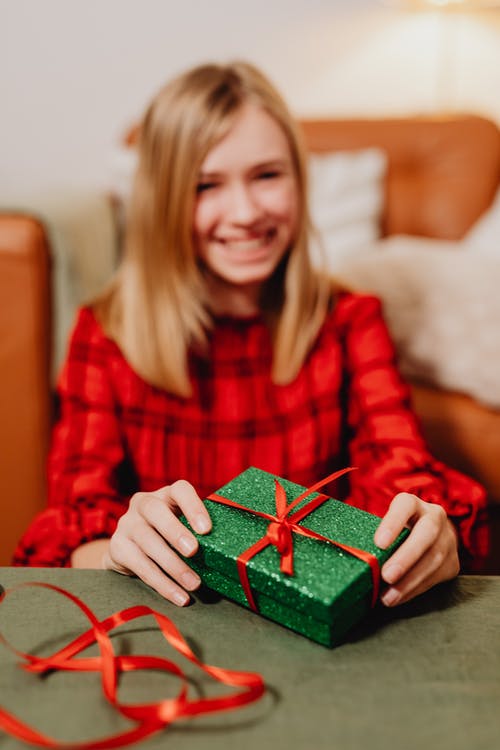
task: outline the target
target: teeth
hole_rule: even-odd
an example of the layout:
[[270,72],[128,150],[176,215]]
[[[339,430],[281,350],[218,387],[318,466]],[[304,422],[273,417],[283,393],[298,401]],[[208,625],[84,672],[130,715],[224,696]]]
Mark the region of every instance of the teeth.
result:
[[234,240],[222,240],[223,244],[228,248],[245,252],[246,251],[250,252],[258,249],[269,242],[270,234],[267,234],[260,237],[250,239]]

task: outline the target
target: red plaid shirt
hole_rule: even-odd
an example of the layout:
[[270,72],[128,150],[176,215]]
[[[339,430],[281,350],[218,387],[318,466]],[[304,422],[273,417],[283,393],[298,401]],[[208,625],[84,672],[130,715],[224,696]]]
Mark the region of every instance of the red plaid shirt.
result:
[[[208,360],[191,354],[190,367],[193,395],[187,400],[147,384],[132,370],[115,343],[105,337],[90,308],[80,311],[59,385],[61,415],[54,432],[48,472],[49,507],[37,516],[16,549],[14,564],[44,566],[68,565],[71,552],[84,542],[111,536],[134,491],[151,491],[183,477],[192,483],[203,498],[251,465],[308,486],[347,462],[359,468],[350,475],[347,502],[382,516],[397,491],[414,492],[425,500],[441,504],[456,524],[464,548],[478,566],[487,551],[487,528],[484,521],[486,495],[479,485],[430,456],[409,403],[409,390],[397,371],[393,346],[381,315],[380,304],[374,297],[342,294],[324,322],[316,342],[297,378],[290,385],[276,386],[270,380],[272,349],[268,330],[260,316],[249,319],[219,318],[211,336]],[[334,487],[331,494],[338,497],[340,488]]]

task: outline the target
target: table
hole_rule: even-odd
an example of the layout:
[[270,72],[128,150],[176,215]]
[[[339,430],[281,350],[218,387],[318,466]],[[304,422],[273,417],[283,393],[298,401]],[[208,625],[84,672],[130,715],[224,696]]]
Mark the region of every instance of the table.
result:
[[[232,669],[261,672],[268,687],[265,697],[256,704],[223,714],[183,721],[140,743],[141,749],[196,750],[247,749],[362,750],[401,748],[408,750],[492,750],[500,746],[500,576],[462,576],[392,611],[380,607],[340,646],[331,650],[314,643],[227,600],[199,596],[190,607],[179,610],[140,582],[108,571],[57,569],[0,568],[0,583],[5,589],[23,581],[45,581],[64,587],[83,599],[100,619],[133,604],[143,603],[168,615],[204,662]],[[0,643],[0,702],[4,707],[48,734],[67,740],[88,739],[122,731],[128,724],[105,703],[96,674],[58,672],[42,679],[17,668],[17,658]],[[69,601],[44,589],[26,588],[9,596],[0,606],[0,631],[19,648],[47,656],[87,628],[87,620]],[[117,653],[147,653],[172,656],[152,618],[142,618],[117,631],[113,641]],[[123,678],[119,699],[152,701],[173,695],[178,682],[162,673],[136,672]],[[0,750],[25,747],[20,742],[0,733]],[[207,676],[200,678],[193,668],[193,679],[203,691],[210,689]]]

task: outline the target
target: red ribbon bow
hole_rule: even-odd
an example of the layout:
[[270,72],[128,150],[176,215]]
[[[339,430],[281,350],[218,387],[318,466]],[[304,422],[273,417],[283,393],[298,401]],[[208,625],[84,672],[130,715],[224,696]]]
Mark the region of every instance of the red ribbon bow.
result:
[[[0,641],[25,660],[24,669],[29,672],[43,674],[51,670],[100,671],[102,678],[102,690],[109,703],[123,716],[135,722],[135,726],[117,735],[88,742],[63,743],[47,736],[30,727],[15,716],[0,707],[0,728],[18,739],[43,747],[54,748],[72,748],[80,750],[93,750],[122,747],[142,739],[160,730],[180,718],[229,710],[255,701],[261,697],[265,689],[263,679],[259,674],[230,670],[204,664],[197,658],[171,620],[161,613],[146,606],[134,606],[116,613],[102,621],[98,620],[86,604],[70,592],[50,584],[39,582],[29,582],[14,587],[10,591],[27,586],[36,586],[53,590],[68,598],[77,605],[91,623],[91,628],[51,656],[43,658],[19,651],[11,646],[0,633]],[[138,655],[116,656],[108,633],[116,627],[144,615],[153,615],[165,639],[181,654],[218,682],[236,688],[232,694],[191,700],[188,696],[188,680],[182,669],[170,660],[156,656]],[[117,685],[119,672],[133,671],[138,669],[160,669],[171,673],[181,678],[181,687],[176,697],[149,704],[123,704],[117,700]],[[94,642],[98,643],[101,656],[73,658]],[[0,602],[4,599],[8,591],[0,592]]]
[[367,563],[370,567],[372,579],[372,607],[377,602],[380,582],[380,567],[376,556],[364,550],[346,545],[297,524],[330,498],[322,493],[312,499],[299,510],[290,515],[291,511],[303,500],[328,483],[353,470],[356,467],[348,467],[331,474],[303,492],[287,505],[286,493],[279,481],[275,479],[276,516],[252,509],[215,493],[208,496],[209,500],[250,513],[270,521],[265,534],[255,543],[237,558],[237,567],[241,583],[250,608],[254,611],[259,612],[248,579],[247,562],[269,545],[275,546],[280,555],[280,571],[287,575],[293,575],[293,533],[329,543]]

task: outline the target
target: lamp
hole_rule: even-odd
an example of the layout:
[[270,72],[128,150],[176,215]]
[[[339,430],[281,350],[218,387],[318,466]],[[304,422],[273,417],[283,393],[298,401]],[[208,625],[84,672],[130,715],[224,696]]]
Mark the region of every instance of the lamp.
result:
[[385,0],[384,4],[401,8],[420,10],[425,10],[434,9],[450,11],[454,10],[459,11],[464,10],[481,10],[491,8],[500,8],[500,0]]
[[382,0],[383,4],[404,11],[426,11],[429,16],[434,18],[437,39],[436,56],[436,105],[438,110],[447,111],[453,107],[454,101],[454,91],[456,80],[456,66],[460,45],[456,38],[465,22],[465,16],[476,12],[500,9],[500,0]]

